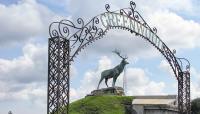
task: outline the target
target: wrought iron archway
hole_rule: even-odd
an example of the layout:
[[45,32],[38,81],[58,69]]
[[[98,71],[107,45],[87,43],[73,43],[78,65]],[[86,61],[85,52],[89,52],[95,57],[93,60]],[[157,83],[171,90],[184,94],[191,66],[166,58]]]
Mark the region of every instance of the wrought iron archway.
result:
[[[76,24],[69,20],[62,20],[59,22],[54,22],[50,24],[49,31],[50,39],[49,37],[48,58],[48,89],[47,114],[68,114],[69,101],[70,77],[70,65],[78,53],[88,45],[97,40],[102,38],[106,34],[109,29],[120,29],[129,31],[133,34],[137,35],[151,43],[166,59],[170,65],[173,71],[178,82],[178,108],[180,114],[190,114],[190,64],[188,60],[184,58],[177,58],[175,55],[175,51],[171,51],[163,41],[158,37],[156,28],[151,28],[142,17],[139,12],[135,10],[136,5],[132,0],[130,3],[130,7],[121,9],[116,11],[110,11],[110,5],[108,4],[105,5],[106,12],[96,16],[91,19],[88,23],[84,23],[84,21],[82,18],[78,18]],[[124,24],[117,24],[113,22],[114,16],[118,16],[122,19],[126,19],[125,22],[128,21],[130,22],[130,25],[128,26]],[[107,21],[101,19],[108,17]],[[183,65],[183,61],[187,63],[186,65]]]

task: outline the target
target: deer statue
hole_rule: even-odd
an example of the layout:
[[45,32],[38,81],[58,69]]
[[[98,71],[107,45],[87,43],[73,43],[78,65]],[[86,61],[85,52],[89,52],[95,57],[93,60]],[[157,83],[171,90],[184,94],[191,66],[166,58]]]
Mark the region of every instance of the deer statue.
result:
[[129,58],[127,57],[123,57],[121,56],[119,51],[116,50],[112,52],[116,54],[121,58],[122,58],[121,63],[115,67],[111,69],[105,70],[101,73],[101,78],[98,85],[97,89],[99,89],[99,87],[100,83],[104,80],[102,79],[105,79],[105,83],[107,87],[108,87],[107,83],[108,79],[113,78],[112,87],[114,87],[117,79],[120,74],[121,74],[124,69],[124,67],[128,64],[130,64],[125,60]]

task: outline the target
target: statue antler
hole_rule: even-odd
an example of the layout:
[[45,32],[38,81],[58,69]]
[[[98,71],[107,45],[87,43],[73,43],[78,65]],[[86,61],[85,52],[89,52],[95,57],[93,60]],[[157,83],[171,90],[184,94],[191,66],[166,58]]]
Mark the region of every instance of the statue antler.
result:
[[111,51],[116,54],[121,58],[124,59],[128,59],[128,57],[126,56],[124,57],[120,55],[120,51],[115,49],[114,51]]

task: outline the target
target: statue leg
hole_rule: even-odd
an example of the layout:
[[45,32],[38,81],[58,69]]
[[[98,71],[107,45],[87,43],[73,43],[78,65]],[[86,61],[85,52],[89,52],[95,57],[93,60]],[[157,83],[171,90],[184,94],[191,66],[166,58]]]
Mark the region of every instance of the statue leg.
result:
[[97,89],[99,89],[99,86],[103,79],[104,78],[101,78],[98,85]]
[[113,87],[115,86],[116,78],[113,78],[112,88]]
[[105,78],[105,83],[108,88],[107,80],[108,82],[108,78]]

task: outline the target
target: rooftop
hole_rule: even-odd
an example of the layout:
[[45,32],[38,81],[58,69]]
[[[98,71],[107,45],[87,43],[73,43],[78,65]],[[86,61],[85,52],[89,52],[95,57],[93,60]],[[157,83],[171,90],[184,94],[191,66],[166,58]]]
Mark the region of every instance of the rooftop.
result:
[[153,96],[134,96],[134,101],[133,99],[132,104],[139,105],[176,105],[177,103],[177,96],[175,95],[157,95]]

